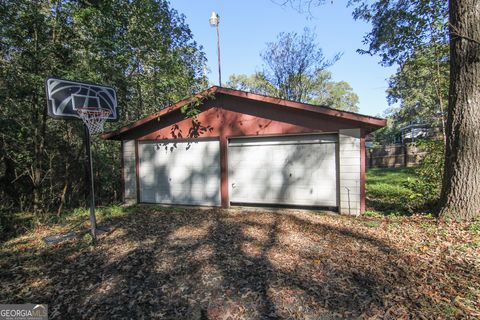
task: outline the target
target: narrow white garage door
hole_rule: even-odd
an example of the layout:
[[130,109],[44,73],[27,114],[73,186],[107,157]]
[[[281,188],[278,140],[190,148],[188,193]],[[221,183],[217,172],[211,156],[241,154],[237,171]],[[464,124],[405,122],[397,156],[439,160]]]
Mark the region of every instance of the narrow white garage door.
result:
[[150,203],[206,205],[220,205],[220,154],[219,141],[199,141],[195,142],[139,142],[139,159],[140,201]]
[[252,138],[238,138],[229,140],[228,159],[230,201],[234,203],[271,204],[285,204],[309,206],[319,206],[334,207],[338,206],[336,151],[337,135],[310,135],[308,136],[295,136]]

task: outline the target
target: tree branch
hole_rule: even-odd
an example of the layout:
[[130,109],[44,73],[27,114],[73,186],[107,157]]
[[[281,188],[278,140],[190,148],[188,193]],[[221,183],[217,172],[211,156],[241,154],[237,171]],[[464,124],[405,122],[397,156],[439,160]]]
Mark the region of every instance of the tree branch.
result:
[[450,33],[451,36],[453,36],[467,40],[474,43],[478,45],[480,45],[480,41],[470,37],[464,35],[460,33],[459,29],[455,26],[450,23],[449,24],[452,30]]

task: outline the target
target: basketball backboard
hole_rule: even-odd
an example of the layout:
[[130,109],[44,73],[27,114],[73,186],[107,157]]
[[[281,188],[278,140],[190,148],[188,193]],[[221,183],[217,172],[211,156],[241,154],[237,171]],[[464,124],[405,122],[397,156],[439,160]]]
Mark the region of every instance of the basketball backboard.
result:
[[67,80],[54,78],[50,78],[46,80],[46,89],[48,108],[48,113],[51,117],[59,119],[70,119],[74,118],[81,119],[77,112],[77,108],[81,108],[92,107],[112,110],[106,121],[114,121],[118,120],[117,103],[116,94],[115,90],[111,87],[88,83]]

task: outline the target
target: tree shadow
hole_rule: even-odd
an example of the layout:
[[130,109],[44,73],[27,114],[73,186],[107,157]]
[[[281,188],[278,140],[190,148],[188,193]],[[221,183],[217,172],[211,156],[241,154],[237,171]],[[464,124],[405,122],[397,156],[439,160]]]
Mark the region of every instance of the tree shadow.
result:
[[[386,309],[385,300],[396,295],[400,296],[412,285],[408,259],[384,241],[348,228],[325,222],[311,214],[306,214],[259,211],[233,211],[147,207],[139,213],[113,218],[106,223],[115,231],[102,239],[96,248],[79,250],[71,244],[55,249],[38,271],[44,281],[42,286],[31,287],[28,294],[19,294],[17,302],[34,301],[48,303],[52,318],[129,318],[196,319],[245,318],[278,319],[289,318],[354,318],[374,315],[376,311]],[[402,304],[412,307],[415,301],[400,300]]]
[[[337,152],[326,151],[326,148],[337,150],[338,144],[332,143],[288,143],[289,136],[282,144],[278,145],[273,144],[269,145],[271,138],[264,138],[262,147],[252,145],[229,148],[229,165],[228,167],[231,187],[231,201],[236,204],[240,203],[244,205],[255,205],[259,204],[275,206],[280,205],[326,208],[339,208],[339,192],[335,192],[339,189],[337,158],[331,156]],[[277,136],[274,141],[282,141]],[[269,166],[261,165],[269,162]],[[241,174],[236,173],[237,169]],[[334,183],[335,187],[330,186]],[[244,168],[248,168],[247,172]]]

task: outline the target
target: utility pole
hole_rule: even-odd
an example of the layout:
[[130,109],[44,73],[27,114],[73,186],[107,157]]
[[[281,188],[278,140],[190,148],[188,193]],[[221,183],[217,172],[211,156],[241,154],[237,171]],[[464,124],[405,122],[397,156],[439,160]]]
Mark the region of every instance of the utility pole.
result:
[[219,86],[222,86],[221,75],[221,70],[220,41],[219,26],[220,18],[218,14],[214,11],[213,11],[209,20],[210,24],[212,27],[216,27],[217,37],[217,50],[218,62]]

